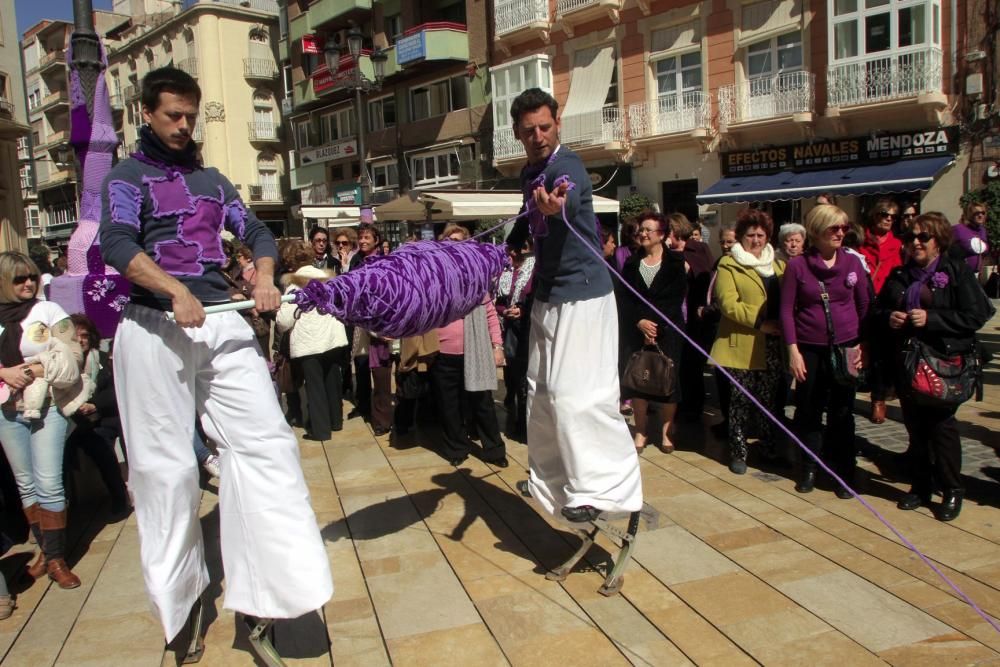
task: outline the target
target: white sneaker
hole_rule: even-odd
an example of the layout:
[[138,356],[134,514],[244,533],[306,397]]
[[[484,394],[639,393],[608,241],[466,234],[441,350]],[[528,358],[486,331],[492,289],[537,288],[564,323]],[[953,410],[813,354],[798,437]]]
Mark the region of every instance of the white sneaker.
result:
[[219,456],[212,454],[201,464],[203,468],[212,478],[219,478],[221,473]]

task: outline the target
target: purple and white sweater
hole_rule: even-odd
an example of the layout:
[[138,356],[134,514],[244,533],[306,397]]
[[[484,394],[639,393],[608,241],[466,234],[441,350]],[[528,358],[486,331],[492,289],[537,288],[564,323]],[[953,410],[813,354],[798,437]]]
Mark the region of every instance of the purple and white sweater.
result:
[[[102,185],[102,213],[100,227],[100,251],[104,261],[123,274],[131,260],[143,251],[163,270],[185,284],[195,297],[206,304],[230,301],[228,284],[222,274],[222,267],[227,261],[222,244],[221,232],[226,229],[253,251],[255,258],[268,257],[277,260],[277,249],[273,234],[244,205],[231,182],[215,168],[186,169],[157,164],[132,157],[118,164],[110,173]],[[133,283],[131,290],[131,302],[159,309],[170,309],[170,300]]]

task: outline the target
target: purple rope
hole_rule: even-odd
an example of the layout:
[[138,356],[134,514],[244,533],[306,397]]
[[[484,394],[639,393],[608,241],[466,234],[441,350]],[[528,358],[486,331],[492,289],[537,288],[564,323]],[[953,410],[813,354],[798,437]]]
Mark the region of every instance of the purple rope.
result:
[[[625,280],[615,267],[609,267],[616,278],[643,303],[651,309],[700,353],[710,361],[731,381],[732,385],[740,391],[801,449],[813,459],[825,472],[829,474],[897,537],[904,545],[918,556],[927,566],[996,631],[1000,634],[1000,625],[990,617],[961,589],[874,507],[855,491],[814,453],[788,428],[767,409],[761,402],[739,383],[729,371],[715,361],[713,357],[669,318],[660,311]],[[600,251],[588,244],[580,232],[566,219],[565,204],[562,210],[562,218],[567,227],[603,262]]]

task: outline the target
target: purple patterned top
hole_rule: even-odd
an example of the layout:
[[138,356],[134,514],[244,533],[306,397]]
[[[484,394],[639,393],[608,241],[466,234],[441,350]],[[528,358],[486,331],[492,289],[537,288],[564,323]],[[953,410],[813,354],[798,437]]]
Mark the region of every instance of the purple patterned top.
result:
[[[228,285],[220,270],[227,260],[222,246],[221,232],[226,229],[252,249],[255,257],[277,258],[276,244],[270,231],[244,205],[232,184],[214,168],[182,170],[150,161],[131,158],[118,164],[106,178],[102,188],[102,212],[100,230],[101,251],[105,262],[124,274],[127,266],[138,253],[145,252],[167,273],[180,279],[202,303],[217,303],[229,301]],[[169,299],[132,284],[132,301],[156,308],[170,308]]]

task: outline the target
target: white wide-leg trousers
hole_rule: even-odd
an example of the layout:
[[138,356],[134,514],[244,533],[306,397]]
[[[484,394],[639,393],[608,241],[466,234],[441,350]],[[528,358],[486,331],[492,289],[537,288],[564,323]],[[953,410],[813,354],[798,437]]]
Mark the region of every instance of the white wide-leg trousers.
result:
[[193,604],[209,583],[198,513],[200,497],[198,465],[191,445],[197,417],[208,436],[218,445],[221,469],[219,500],[222,557],[226,580],[225,608],[255,616],[270,618],[294,618],[321,607],[332,596],[333,586],[327,557],[301,469],[297,440],[285,421],[272,388],[271,379],[250,327],[236,312],[213,314],[201,328],[185,329],[166,319],[164,312],[130,304],[116,333],[114,352],[115,383],[127,450],[139,531],[142,568],[150,599],[169,641],[183,628]]
[[561,508],[588,505],[604,511],[639,511],[643,501],[638,457],[627,425],[619,410],[618,349],[618,325],[617,308],[613,294],[595,299],[559,304],[536,301],[532,307],[527,378],[528,396],[527,406],[530,491],[547,512],[559,517]]

